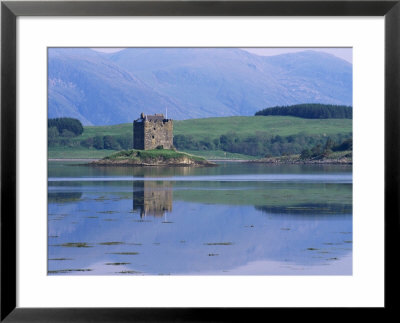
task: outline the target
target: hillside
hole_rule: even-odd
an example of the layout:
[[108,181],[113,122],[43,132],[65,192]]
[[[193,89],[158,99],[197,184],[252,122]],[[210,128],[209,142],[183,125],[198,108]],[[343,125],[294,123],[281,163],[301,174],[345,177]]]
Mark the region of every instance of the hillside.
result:
[[[219,158],[246,159],[265,154],[248,150],[254,146],[263,148],[262,143],[269,149],[269,143],[274,150],[270,151],[270,155],[279,155],[279,149],[296,148],[296,153],[300,153],[302,149],[311,147],[319,142],[324,143],[329,136],[337,140],[351,137],[352,129],[352,119],[304,119],[295,117],[269,116],[254,116],[252,117],[230,117],[195,119],[174,121],[174,143],[179,150],[206,157],[210,159]],[[83,134],[77,137],[71,138],[70,147],[49,147],[49,158],[100,158],[111,154],[114,150],[87,148],[81,146],[80,142],[97,136],[99,137],[110,136],[114,137],[133,136],[133,127],[131,123],[109,126],[85,126]],[[244,143],[246,151],[236,151],[234,146],[223,145],[223,140],[230,138],[240,144]],[[187,146],[189,138],[195,145]],[[132,147],[121,147],[126,150]]]
[[259,56],[237,48],[128,48],[113,54],[100,53],[87,48],[49,48],[48,53],[48,118],[71,117],[78,118],[85,125],[108,125],[129,122],[137,118],[142,111],[150,114],[168,111],[168,117],[177,120],[218,116],[248,116],[265,107],[317,102],[321,103],[350,105],[352,101],[352,64],[331,55],[310,50],[302,52],[268,57]]

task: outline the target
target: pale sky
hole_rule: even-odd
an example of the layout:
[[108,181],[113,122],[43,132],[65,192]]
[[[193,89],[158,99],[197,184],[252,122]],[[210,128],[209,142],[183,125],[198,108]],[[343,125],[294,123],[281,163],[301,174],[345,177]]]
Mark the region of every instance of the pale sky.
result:
[[[329,47],[319,48],[315,47],[295,48],[268,48],[262,47],[264,48],[241,48],[247,51],[261,56],[270,56],[307,50],[311,50],[325,52],[334,55],[347,61],[352,63],[352,47]],[[95,50],[108,53],[117,52],[125,48],[92,48]]]

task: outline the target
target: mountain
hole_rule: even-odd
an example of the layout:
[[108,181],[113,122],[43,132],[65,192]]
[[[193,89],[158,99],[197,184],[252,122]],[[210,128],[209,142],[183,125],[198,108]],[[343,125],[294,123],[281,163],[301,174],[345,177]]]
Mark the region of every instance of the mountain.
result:
[[48,57],[48,118],[65,116],[77,118],[85,125],[101,125],[121,123],[137,119],[141,111],[148,113],[154,113],[159,112],[159,107],[166,108],[176,114],[181,113],[180,108],[168,98],[157,93],[150,87],[133,75],[112,62],[106,56],[89,49],[50,49]]
[[252,115],[257,111],[270,106],[306,103],[318,103],[352,105],[352,64],[329,54],[309,50],[301,52],[267,57],[259,56],[237,48],[128,48],[112,54],[99,52],[86,48],[50,48],[48,54],[48,69],[49,117],[58,117],[65,116],[78,118],[86,125],[103,125],[130,122],[138,117],[141,112],[150,114],[168,111],[168,117],[175,119],[201,118],[215,116]]

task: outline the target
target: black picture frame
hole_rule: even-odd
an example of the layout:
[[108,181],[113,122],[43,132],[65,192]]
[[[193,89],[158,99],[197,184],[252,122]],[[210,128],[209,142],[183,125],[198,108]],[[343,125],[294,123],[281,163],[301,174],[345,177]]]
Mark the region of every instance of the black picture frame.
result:
[[[400,0],[390,1],[273,1],[264,0],[260,1],[64,1],[2,1],[1,6],[1,321],[8,322],[132,322],[148,322],[225,321],[229,322],[238,321],[242,314],[246,315],[250,321],[263,313],[267,309],[221,308],[16,308],[17,293],[16,276],[17,269],[16,258],[16,192],[17,186],[16,175],[16,137],[17,133],[16,114],[16,35],[16,20],[18,16],[384,16],[385,20],[385,182],[385,305],[383,309],[376,309],[379,316],[384,311],[396,311],[396,295],[392,292],[397,290],[399,280],[395,262],[398,255],[399,217],[399,179],[400,151],[399,147],[400,73]],[[281,308],[272,310],[279,311],[286,310]]]

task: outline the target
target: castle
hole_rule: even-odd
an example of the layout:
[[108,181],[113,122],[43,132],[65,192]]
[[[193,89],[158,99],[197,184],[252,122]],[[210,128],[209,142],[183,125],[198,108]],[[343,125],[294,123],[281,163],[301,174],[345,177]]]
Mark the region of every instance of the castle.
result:
[[134,137],[134,149],[144,150],[157,149],[155,148],[172,149],[173,147],[173,123],[172,119],[165,119],[163,114],[146,115],[142,112],[140,118],[134,121],[133,125]]
[[171,182],[167,181],[158,182],[156,181],[133,181],[133,210],[139,212],[141,218],[148,216],[161,217],[168,213],[172,212],[173,191]]

